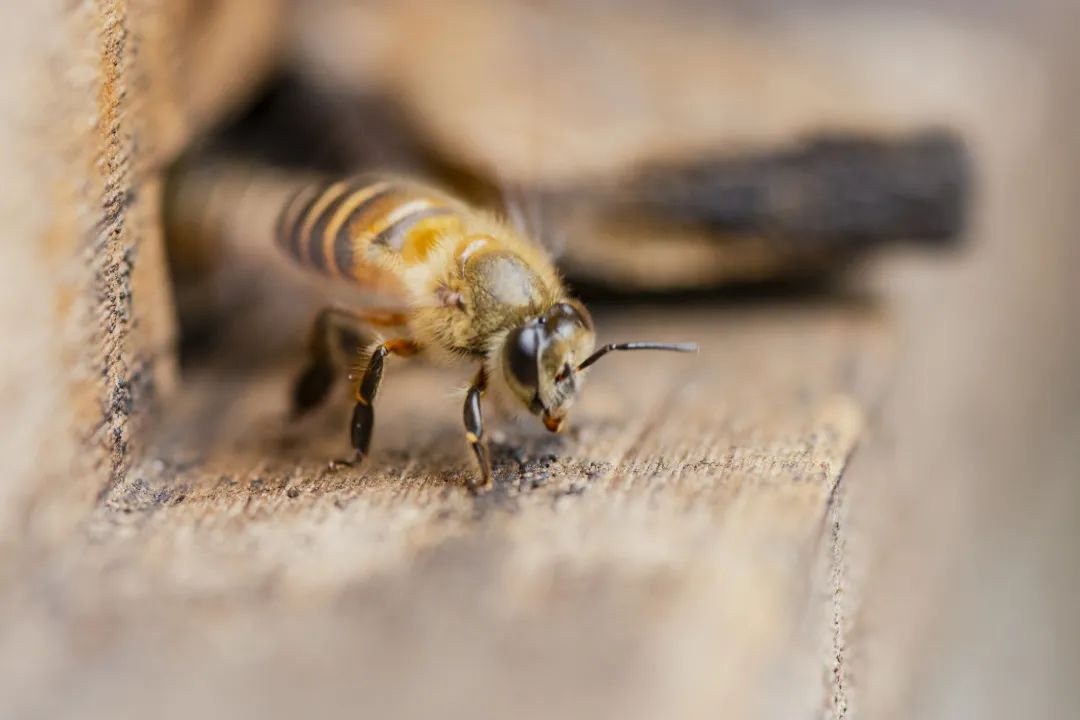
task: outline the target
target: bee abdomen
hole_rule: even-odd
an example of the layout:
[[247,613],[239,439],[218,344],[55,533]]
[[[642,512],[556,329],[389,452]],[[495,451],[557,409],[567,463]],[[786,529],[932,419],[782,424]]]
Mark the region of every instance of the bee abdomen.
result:
[[431,228],[456,220],[457,206],[455,201],[437,192],[399,180],[346,179],[302,188],[295,192],[282,210],[277,227],[277,241],[286,254],[301,264],[327,274],[356,280],[367,279],[373,266],[381,266],[379,253],[387,253],[408,262],[422,260],[430,240],[430,233],[417,233],[423,227]]

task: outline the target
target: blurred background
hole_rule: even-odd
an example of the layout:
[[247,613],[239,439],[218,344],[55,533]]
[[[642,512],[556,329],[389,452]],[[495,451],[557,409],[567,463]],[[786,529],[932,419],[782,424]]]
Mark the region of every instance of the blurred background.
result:
[[[1080,334],[1077,247],[1079,11],[1071,2],[558,2],[319,0],[51,0],[0,7],[0,212],[9,236],[0,246],[0,307],[8,340],[0,346],[0,584],[0,712],[6,717],[370,714],[375,716],[786,717],[1069,717],[1080,665]],[[557,446],[514,426],[494,439],[501,488],[487,501],[464,496],[456,410],[427,410],[462,380],[432,368],[407,369],[386,408],[385,450],[371,468],[336,477],[322,471],[344,434],[341,415],[281,431],[281,407],[314,310],[326,301],[372,303],[372,292],[328,286],[287,265],[270,242],[278,208],[300,182],[373,169],[424,177],[510,219],[545,245],[602,324],[624,334],[701,339],[699,364],[683,371],[641,362],[598,382],[577,434]],[[630,404],[625,389],[656,387],[640,407]]]

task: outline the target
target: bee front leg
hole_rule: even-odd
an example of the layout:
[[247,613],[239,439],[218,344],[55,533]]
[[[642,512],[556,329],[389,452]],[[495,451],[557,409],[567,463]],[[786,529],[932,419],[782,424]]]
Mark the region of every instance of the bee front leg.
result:
[[493,476],[488,448],[484,438],[481,399],[486,390],[487,382],[486,374],[482,368],[478,373],[467,393],[464,408],[464,423],[466,431],[466,437],[476,457],[480,472],[480,483],[470,483],[470,489],[474,492],[491,487]]
[[372,353],[356,393],[356,403],[352,417],[350,435],[351,443],[355,453],[352,458],[330,462],[332,466],[351,466],[361,461],[368,452],[374,423],[373,405],[381,382],[385,358],[389,353],[405,357],[416,354],[420,348],[410,340],[394,339],[378,345]]

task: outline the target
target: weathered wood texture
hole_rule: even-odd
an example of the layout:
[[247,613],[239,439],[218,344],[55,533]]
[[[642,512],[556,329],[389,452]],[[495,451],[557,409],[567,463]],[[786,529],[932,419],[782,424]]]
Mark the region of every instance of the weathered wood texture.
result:
[[[21,477],[54,468],[27,503],[7,503],[0,569],[0,714],[6,717],[250,717],[341,716],[846,717],[1066,716],[1076,705],[1077,432],[1075,196],[1075,97],[1063,94],[1077,76],[1071,16],[1036,28],[1028,8],[1008,22],[1018,36],[989,35],[958,43],[945,15],[864,16],[827,28],[803,17],[801,30],[858,58],[868,43],[881,62],[859,67],[878,102],[922,123],[931,107],[948,108],[977,147],[986,185],[969,256],[934,265],[908,259],[876,278],[887,311],[862,302],[609,309],[598,314],[605,337],[698,338],[705,347],[695,359],[624,356],[595,374],[565,437],[507,424],[495,441],[499,488],[480,500],[464,493],[459,403],[445,391],[466,377],[405,364],[388,372],[371,464],[331,475],[322,464],[344,446],[343,404],[290,429],[282,421],[286,384],[297,360],[280,338],[308,310],[284,289],[271,299],[284,313],[276,325],[237,325],[215,359],[198,366],[168,398],[165,432],[125,472],[111,473],[112,440],[92,446],[109,472],[63,474],[77,441],[54,442],[75,407],[87,407],[86,426],[112,428],[110,383],[168,323],[141,329],[82,311],[94,272],[123,265],[124,252],[147,236],[139,198],[115,206],[125,230],[96,245],[103,182],[144,146],[123,112],[106,138],[96,133],[101,45],[138,37],[135,4],[107,3],[0,8],[5,53],[36,60],[2,84],[5,141],[28,127],[55,131],[63,142],[15,145],[3,216],[20,238],[54,237],[73,292],[57,291],[33,242],[3,243],[5,327],[21,344],[3,355],[3,458],[24,466],[5,472],[4,500],[25,492]],[[19,106],[53,69],[66,105],[51,125],[47,108]],[[66,543],[45,543],[33,529],[59,507],[78,523]],[[75,210],[54,215],[34,191],[79,166],[58,188],[75,196]],[[778,86],[795,106],[821,104],[814,83]],[[64,354],[68,338],[91,335],[86,356]],[[100,499],[72,504],[63,489],[73,484]],[[762,131],[785,134],[798,124],[774,120]],[[748,98],[771,84],[746,76]],[[73,335],[57,334],[55,313],[75,327]],[[821,94],[851,97],[849,83]],[[896,379],[882,402],[882,374]],[[476,141],[475,118],[459,125]],[[72,377],[93,390],[69,392]]]
[[5,405],[19,410],[3,415],[0,454],[15,466],[5,474],[5,508],[19,508],[36,489],[64,489],[83,501],[92,501],[107,483],[120,478],[144,449],[157,400],[167,398],[175,386],[174,321],[159,222],[162,169],[197,131],[239,103],[271,63],[279,13],[274,2],[162,3],[103,0],[96,2],[5,3],[0,13],[4,115],[0,133],[5,149],[3,208],[6,236],[0,247],[0,263],[4,268],[4,328],[9,341],[0,374]]
[[[699,339],[698,357],[623,356],[594,373],[568,433],[552,437],[537,424],[493,424],[497,489],[477,499],[464,491],[464,474],[473,471],[462,440],[459,387],[469,374],[398,363],[389,370],[380,398],[374,455],[363,468],[329,472],[325,461],[344,451],[348,408],[344,402],[293,428],[283,420],[289,380],[299,361],[211,365],[190,378],[169,411],[175,423],[155,455],[107,493],[70,550],[26,569],[24,608],[40,597],[56,622],[30,622],[13,646],[36,654],[13,705],[20,713],[104,713],[115,702],[128,713],[187,718],[205,711],[282,716],[327,710],[426,717],[593,715],[711,717],[719,707],[741,717],[811,713],[821,704],[829,662],[827,589],[817,581],[829,541],[824,517],[887,365],[888,335],[874,309],[854,300],[807,306],[639,308],[598,313],[604,338]],[[63,675],[70,690],[57,692],[49,679]]]

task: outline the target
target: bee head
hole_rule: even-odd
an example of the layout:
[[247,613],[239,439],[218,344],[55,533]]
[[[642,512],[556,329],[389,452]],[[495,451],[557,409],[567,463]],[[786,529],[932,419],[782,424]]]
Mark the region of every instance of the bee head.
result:
[[507,383],[515,395],[532,413],[540,416],[548,430],[555,432],[559,430],[580,386],[581,377],[577,371],[578,365],[588,357],[595,345],[595,336],[591,318],[587,310],[577,301],[571,300],[556,304],[542,316],[532,319],[508,333],[503,350],[502,365]]
[[679,352],[697,352],[697,346],[692,343],[663,343],[639,342],[607,344],[594,352],[595,338],[591,316],[579,302],[571,300],[558,303],[540,317],[531,319],[508,333],[502,351],[502,367],[508,385],[521,402],[534,414],[541,416],[546,428],[554,433],[559,430],[581,385],[584,370],[611,351],[640,350],[659,350]]

